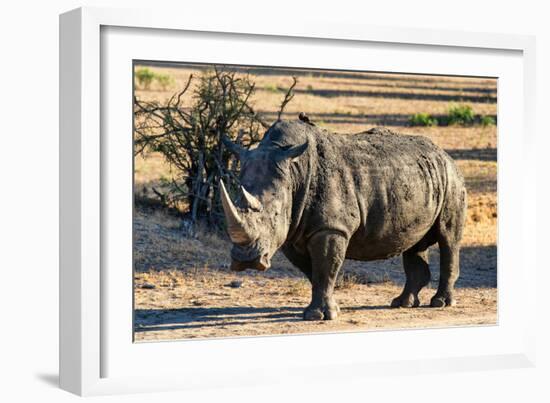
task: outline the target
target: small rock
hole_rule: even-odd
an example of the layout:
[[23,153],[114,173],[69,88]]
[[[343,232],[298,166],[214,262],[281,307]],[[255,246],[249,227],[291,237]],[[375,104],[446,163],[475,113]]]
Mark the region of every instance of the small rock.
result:
[[243,281],[234,280],[229,283],[225,285],[228,287],[234,288],[238,288],[242,287],[243,283]]
[[149,283],[145,283],[138,285],[139,288],[146,289],[154,289],[157,287],[153,284]]

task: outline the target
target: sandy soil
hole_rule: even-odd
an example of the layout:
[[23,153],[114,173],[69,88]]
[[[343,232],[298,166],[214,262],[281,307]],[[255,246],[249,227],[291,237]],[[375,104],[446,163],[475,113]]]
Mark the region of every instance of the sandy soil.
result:
[[135,341],[167,339],[177,339],[328,332],[341,331],[363,331],[380,329],[454,326],[465,325],[496,324],[497,318],[497,288],[461,288],[457,290],[458,305],[451,308],[431,308],[427,305],[435,290],[430,287],[421,292],[420,297],[422,305],[417,308],[389,308],[390,300],[401,292],[401,287],[389,281],[369,284],[346,284],[336,289],[335,296],[341,308],[340,317],[334,321],[311,322],[302,320],[302,309],[309,303],[310,287],[306,279],[290,277],[268,277],[257,275],[239,275],[226,272],[215,272],[201,271],[186,273],[180,271],[136,275],[136,298],[139,302],[135,314]]
[[[376,262],[346,262],[335,294],[342,311],[337,321],[305,322],[301,320],[302,309],[309,303],[310,284],[280,253],[274,258],[272,269],[265,273],[247,272],[235,274],[228,271],[230,245],[228,240],[200,229],[192,231],[181,216],[137,205],[134,222],[135,300],[135,341],[345,331],[361,331],[379,329],[494,324],[497,320],[497,145],[496,126],[409,127],[408,123],[411,113],[445,114],[451,104],[463,103],[472,106],[475,113],[496,117],[496,81],[486,79],[328,72],[321,76],[317,73],[299,73],[295,99],[288,105],[285,118],[295,119],[299,111],[304,111],[318,124],[339,133],[355,133],[381,124],[403,133],[425,135],[447,151],[455,160],[466,179],[469,204],[461,258],[461,275],[457,283],[458,306],[452,308],[436,309],[425,307],[437,286],[439,263],[438,248],[432,248],[430,258],[432,282],[420,295],[422,306],[415,309],[389,309],[390,300],[400,293],[404,279],[400,257]],[[252,70],[258,90],[253,98],[257,108],[268,118],[274,114],[284,94],[283,89],[291,83],[290,72],[273,73],[262,70]],[[160,155],[153,153],[135,159],[135,192],[151,197],[150,188],[173,174]],[[149,90],[138,89],[135,94],[142,99],[163,100],[184,84],[191,73],[200,74],[195,68],[152,68],[170,74],[176,80],[173,88],[160,89],[153,85]]]

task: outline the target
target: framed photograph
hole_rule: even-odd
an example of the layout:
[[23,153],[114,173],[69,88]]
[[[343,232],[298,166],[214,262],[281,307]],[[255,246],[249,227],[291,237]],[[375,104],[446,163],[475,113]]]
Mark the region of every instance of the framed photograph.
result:
[[536,179],[533,157],[534,38],[526,36],[318,24],[307,20],[301,26],[194,18],[183,22],[167,13],[87,8],[70,11],[60,17],[60,100],[60,382],[63,389],[82,395],[295,382],[408,372],[417,373],[532,366],[534,355],[534,311],[536,262],[527,235],[535,230],[534,197],[530,195]]

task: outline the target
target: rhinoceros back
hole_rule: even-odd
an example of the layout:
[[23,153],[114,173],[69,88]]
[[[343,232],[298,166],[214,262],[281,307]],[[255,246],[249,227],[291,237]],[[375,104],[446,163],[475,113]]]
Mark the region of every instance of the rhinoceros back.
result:
[[427,138],[420,136],[401,135],[384,128],[375,128],[363,133],[352,135],[335,135],[320,130],[315,132],[316,149],[310,188],[308,212],[303,217],[307,227],[306,236],[310,236],[319,231],[337,231],[349,238],[348,258],[363,260],[383,259],[401,253],[422,241],[434,244],[435,239],[430,239],[430,232],[445,205],[446,199],[457,196],[451,193],[464,188],[463,180],[451,158]]

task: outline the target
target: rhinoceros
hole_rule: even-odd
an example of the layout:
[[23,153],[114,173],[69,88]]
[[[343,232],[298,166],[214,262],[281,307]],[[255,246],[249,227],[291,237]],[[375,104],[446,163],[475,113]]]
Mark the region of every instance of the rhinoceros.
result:
[[312,287],[311,302],[302,315],[305,320],[333,320],[341,313],[333,294],[337,276],[345,259],[364,261],[384,259],[401,254],[406,280],[402,293],[391,301],[391,307],[419,307],[418,292],[430,282],[428,248],[437,242],[440,250],[440,274],[438,290],[429,302],[432,307],[445,307],[455,305],[454,285],[459,275],[459,252],[467,205],[467,195],[463,178],[450,156],[425,137],[398,134],[385,128],[375,128],[353,135],[338,135],[306,122],[278,120],[268,129],[257,148],[248,150],[224,137],[223,144],[240,159],[240,196],[233,202],[221,180],[220,193],[229,236],[232,242],[231,269],[237,271],[248,269],[267,270],[274,252],[280,250],[310,280]]

